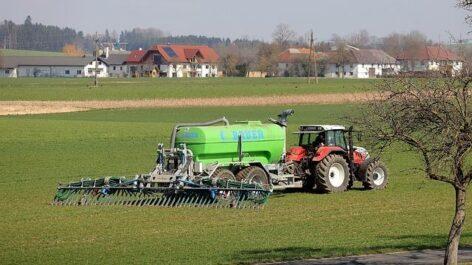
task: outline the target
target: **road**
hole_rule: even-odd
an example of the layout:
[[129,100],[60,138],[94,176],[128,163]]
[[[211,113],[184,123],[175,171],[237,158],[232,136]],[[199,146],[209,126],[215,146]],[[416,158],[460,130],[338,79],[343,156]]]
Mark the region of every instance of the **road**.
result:
[[[444,250],[420,250],[418,251],[399,252],[386,254],[374,254],[370,255],[354,256],[335,258],[318,259],[295,261],[286,262],[270,263],[272,265],[405,265],[410,264],[414,265],[425,264],[431,265],[438,264],[443,264],[443,260]],[[460,262],[472,262],[472,248],[468,248],[459,250],[459,258]]]

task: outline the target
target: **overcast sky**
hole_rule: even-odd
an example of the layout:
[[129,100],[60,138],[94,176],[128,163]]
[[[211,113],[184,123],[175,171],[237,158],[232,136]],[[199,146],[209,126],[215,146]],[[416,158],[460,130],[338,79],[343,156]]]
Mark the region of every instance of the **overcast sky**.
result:
[[298,34],[303,34],[314,28],[318,40],[328,40],[334,33],[342,35],[364,29],[375,35],[383,36],[391,32],[405,32],[415,29],[422,31],[435,41],[448,39],[447,30],[458,36],[464,36],[470,30],[464,22],[465,12],[455,7],[455,0],[292,0],[288,1],[274,0],[137,0],[120,1],[116,0],[82,0],[78,1],[60,0],[0,0],[0,18],[22,23],[27,15],[31,15],[34,22],[70,27],[90,33],[107,29],[118,31],[135,27],[156,27],[174,35],[191,34],[234,38],[241,37],[269,40],[276,25],[280,23],[289,24]]

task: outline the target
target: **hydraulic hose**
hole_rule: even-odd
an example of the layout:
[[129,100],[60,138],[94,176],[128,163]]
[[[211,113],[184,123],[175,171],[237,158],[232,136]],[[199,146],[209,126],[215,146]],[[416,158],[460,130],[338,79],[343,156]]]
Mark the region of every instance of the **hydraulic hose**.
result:
[[229,125],[229,121],[224,117],[211,121],[199,123],[186,123],[176,124],[172,132],[170,146],[170,148],[175,148],[175,141],[177,132],[179,128],[184,127],[188,127],[205,126],[209,126],[220,123],[224,123],[226,126]]

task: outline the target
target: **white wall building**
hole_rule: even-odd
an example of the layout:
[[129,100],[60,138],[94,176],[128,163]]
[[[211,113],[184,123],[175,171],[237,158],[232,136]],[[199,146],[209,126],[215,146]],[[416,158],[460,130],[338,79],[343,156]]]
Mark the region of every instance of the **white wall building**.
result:
[[84,66],[92,59],[88,57],[54,56],[3,56],[0,65],[0,77],[76,77],[84,77]]
[[97,65],[97,61],[93,60],[87,64],[84,68],[84,76],[87,77],[93,77],[95,76],[95,72],[97,72],[97,77],[101,78],[108,77],[108,68],[106,64],[104,63],[99,59]]
[[326,63],[324,71],[324,76],[330,78],[373,78],[397,74],[400,70],[400,66],[395,59],[381,50],[373,49],[358,49],[354,47],[349,47],[344,51],[342,53],[338,51],[334,51],[326,53]]
[[452,76],[458,73],[462,70],[463,64],[462,59],[456,54],[450,50],[442,46],[425,46],[418,49],[403,52],[398,55],[397,58],[401,66],[401,71],[406,72],[420,72],[439,71]]

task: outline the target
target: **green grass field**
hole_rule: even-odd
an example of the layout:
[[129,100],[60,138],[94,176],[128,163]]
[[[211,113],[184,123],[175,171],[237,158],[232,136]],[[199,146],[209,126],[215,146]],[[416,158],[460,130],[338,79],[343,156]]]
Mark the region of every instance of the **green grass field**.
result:
[[349,80],[321,79],[319,85],[308,84],[305,78],[269,78],[259,79],[237,78],[177,79],[151,79],[147,78],[135,79],[100,79],[100,88],[89,88],[93,80],[86,78],[63,79],[59,78],[30,78],[8,79],[0,79],[0,100],[101,100],[108,99],[112,100],[131,99],[176,98],[215,97],[247,96],[284,95],[320,93],[332,93],[359,92],[371,90],[374,80]]
[[[225,115],[232,121],[249,119],[266,120],[269,115],[275,116],[283,107],[257,107],[117,110],[108,110],[63,114],[5,117],[0,117],[0,211],[0,260],[2,264],[34,264],[90,263],[111,264],[122,263],[141,264],[145,263],[164,264],[229,264],[333,256],[441,247],[445,244],[453,209],[452,190],[449,186],[426,180],[422,174],[415,172],[411,168],[419,165],[419,159],[413,154],[392,150],[383,157],[390,170],[390,185],[386,191],[365,191],[358,189],[344,193],[325,195],[297,192],[273,194],[263,210],[253,210],[182,208],[170,209],[147,207],[50,207],[57,182],[75,180],[85,176],[133,174],[149,171],[153,166],[156,145],[160,141],[168,144],[171,127],[175,122],[204,121]],[[356,111],[356,106],[295,106],[296,115],[290,120],[289,132],[295,130],[295,125],[303,123],[338,123],[341,117]],[[472,231],[467,224],[462,237],[462,245],[472,245]]]
[[6,49],[0,49],[0,55],[5,56],[65,56],[65,54],[61,52],[54,52],[42,51],[26,50]]

